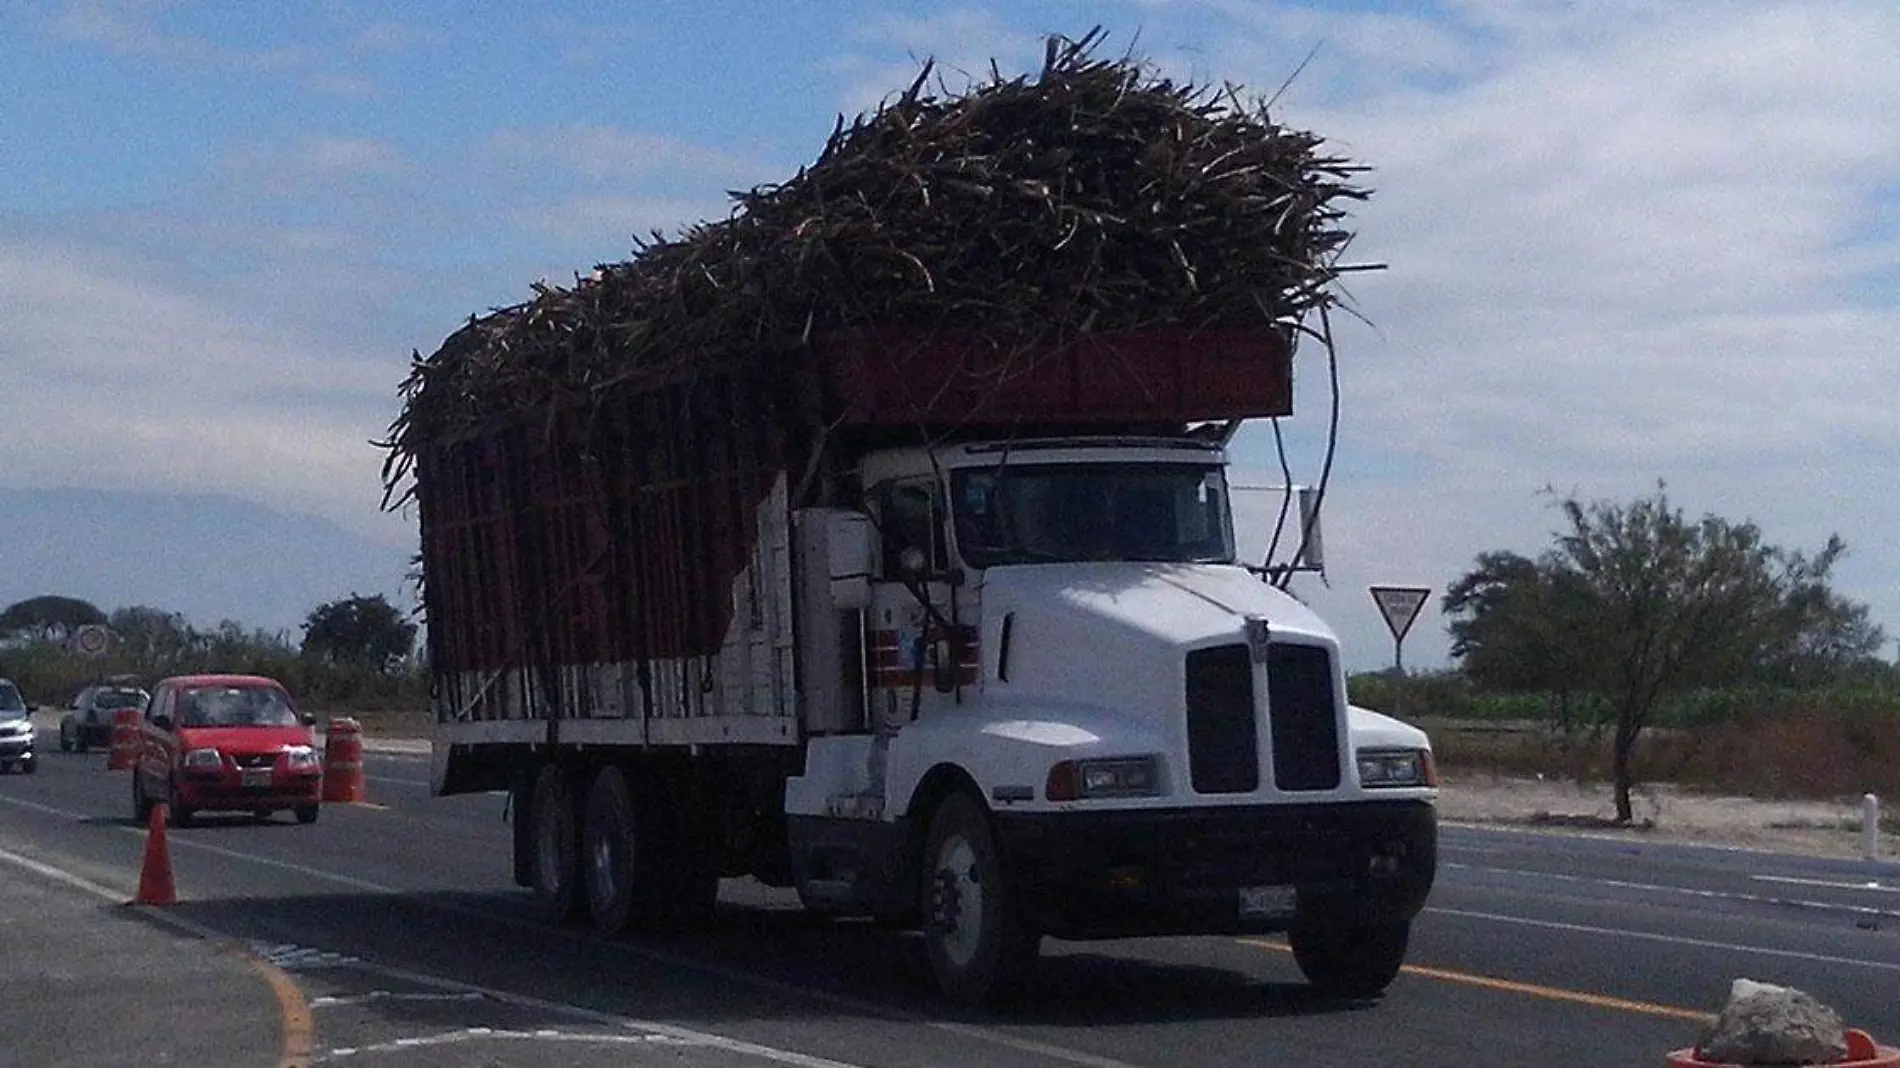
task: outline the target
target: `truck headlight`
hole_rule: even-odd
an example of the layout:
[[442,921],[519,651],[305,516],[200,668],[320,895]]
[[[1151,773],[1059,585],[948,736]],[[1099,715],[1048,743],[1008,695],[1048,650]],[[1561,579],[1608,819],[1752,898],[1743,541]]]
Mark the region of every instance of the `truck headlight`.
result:
[[1045,798],[1050,801],[1068,801],[1080,799],[1112,797],[1154,796],[1161,793],[1160,763],[1156,756],[1064,761],[1052,766],[1045,784]]
[[288,746],[283,751],[286,767],[292,770],[306,770],[320,767],[320,762],[316,750],[308,746]]
[[1439,784],[1430,750],[1417,749],[1370,749],[1357,751],[1356,756],[1360,785],[1365,788],[1434,787]]
[[201,748],[188,751],[184,756],[182,763],[183,767],[190,769],[213,769],[222,767],[222,759],[220,751],[214,748]]

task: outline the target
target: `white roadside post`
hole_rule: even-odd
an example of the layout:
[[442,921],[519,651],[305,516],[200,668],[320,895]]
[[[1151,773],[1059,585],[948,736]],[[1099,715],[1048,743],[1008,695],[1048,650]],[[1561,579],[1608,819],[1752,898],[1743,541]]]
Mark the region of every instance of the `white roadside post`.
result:
[[1402,640],[1422,609],[1431,592],[1430,587],[1373,586],[1368,589],[1394,637],[1395,667],[1397,675],[1394,716],[1402,716],[1404,711],[1406,682],[1402,656]]
[[1878,796],[1872,793],[1865,793],[1861,800],[1861,846],[1863,859],[1873,861],[1880,859],[1881,850],[1880,839],[1880,804]]

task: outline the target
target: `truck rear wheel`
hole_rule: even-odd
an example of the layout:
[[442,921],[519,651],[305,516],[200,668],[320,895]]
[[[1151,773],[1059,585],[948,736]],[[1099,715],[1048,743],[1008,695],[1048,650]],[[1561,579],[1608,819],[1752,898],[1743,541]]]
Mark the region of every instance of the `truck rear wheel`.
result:
[[597,773],[588,794],[582,832],[583,869],[587,904],[595,927],[603,933],[616,934],[629,928],[646,927],[661,913],[664,881],[660,874],[666,858],[660,856],[647,807],[638,803],[622,769],[610,765]]
[[1310,984],[1324,996],[1340,998],[1366,998],[1379,994],[1400,974],[1409,939],[1409,921],[1341,927],[1295,925],[1287,934],[1295,960]]
[[586,898],[581,887],[580,844],[574,801],[560,767],[550,764],[540,769],[533,786],[529,807],[531,854],[531,877],[538,910],[545,918],[559,924],[580,919]]
[[949,999],[967,1005],[1007,1003],[1021,997],[1033,975],[1040,946],[1040,934],[1025,923],[1011,896],[985,809],[967,794],[957,793],[946,799],[933,816],[923,856],[922,885],[924,939],[931,969],[940,991]]

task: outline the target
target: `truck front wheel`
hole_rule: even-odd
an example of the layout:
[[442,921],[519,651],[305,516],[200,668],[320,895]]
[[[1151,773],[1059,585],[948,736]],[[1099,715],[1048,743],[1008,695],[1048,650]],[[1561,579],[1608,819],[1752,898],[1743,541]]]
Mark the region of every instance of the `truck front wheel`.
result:
[[964,1005],[1007,1003],[1021,996],[1033,976],[1041,935],[1025,923],[1013,901],[985,809],[967,794],[958,793],[946,799],[933,816],[923,856],[922,887],[924,938],[932,973],[943,995]]
[[557,766],[551,764],[541,768],[533,785],[529,806],[532,884],[539,912],[553,922],[564,923],[579,919],[585,899],[581,888],[580,843],[574,803],[565,777]]
[[648,926],[660,912],[661,869],[665,861],[658,853],[649,815],[636,801],[622,769],[612,765],[598,772],[588,794],[582,832],[582,862],[588,907],[596,929],[612,935],[632,927]]
[[1296,963],[1311,985],[1324,996],[1354,999],[1372,997],[1382,992],[1401,971],[1409,937],[1409,921],[1341,927],[1296,924],[1287,934]]

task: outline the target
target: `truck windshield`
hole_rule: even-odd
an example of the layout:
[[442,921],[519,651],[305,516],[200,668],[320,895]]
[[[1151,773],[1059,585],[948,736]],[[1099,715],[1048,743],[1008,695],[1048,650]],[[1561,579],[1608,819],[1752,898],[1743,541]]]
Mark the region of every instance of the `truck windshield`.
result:
[[963,469],[952,474],[953,508],[958,551],[967,565],[978,568],[1012,564],[1085,561],[1233,562],[1234,550],[1224,473],[1217,466],[1159,463],[1075,463]]

